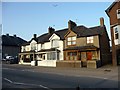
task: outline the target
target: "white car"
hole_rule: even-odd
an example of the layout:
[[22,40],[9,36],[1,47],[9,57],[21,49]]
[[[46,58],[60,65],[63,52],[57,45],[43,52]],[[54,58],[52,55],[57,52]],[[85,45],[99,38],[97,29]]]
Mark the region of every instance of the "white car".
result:
[[6,59],[10,59],[8,60],[13,59],[15,58],[11,56],[6,56]]

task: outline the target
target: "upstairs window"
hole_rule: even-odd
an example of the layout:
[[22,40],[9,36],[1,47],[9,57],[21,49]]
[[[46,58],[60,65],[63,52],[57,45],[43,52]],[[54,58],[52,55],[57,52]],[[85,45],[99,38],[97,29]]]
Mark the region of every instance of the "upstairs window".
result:
[[115,28],[115,39],[116,39],[120,38],[118,36],[118,28]]
[[52,39],[52,48],[57,47],[59,47],[59,40],[58,39],[54,39],[53,41]]
[[25,46],[23,46],[23,51],[26,51]]
[[41,49],[44,49],[45,48],[44,44],[41,44]]
[[118,9],[117,12],[117,19],[120,19],[120,9]]
[[87,37],[87,43],[93,43],[93,36],[89,36],[91,37]]
[[67,45],[76,45],[76,36],[71,36],[73,37],[68,37],[67,40]]
[[31,50],[36,50],[36,43],[31,43]]

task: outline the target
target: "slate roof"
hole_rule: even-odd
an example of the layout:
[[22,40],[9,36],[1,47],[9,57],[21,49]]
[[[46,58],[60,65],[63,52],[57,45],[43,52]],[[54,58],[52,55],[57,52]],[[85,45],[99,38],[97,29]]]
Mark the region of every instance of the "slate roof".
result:
[[2,45],[5,46],[21,46],[22,44],[28,42],[19,37],[15,36],[2,35]]
[[74,32],[76,33],[78,38],[81,37],[92,36],[97,35],[101,35],[104,29],[104,27],[99,26],[88,28],[84,26],[78,26],[74,28],[73,31]]
[[[80,37],[84,37],[98,35],[102,35],[103,31],[107,30],[106,29],[105,26],[101,27],[102,26],[97,26],[89,28],[86,27],[82,25],[80,26],[78,26],[74,27],[72,31],[77,34],[78,39]],[[64,37],[67,33],[68,32],[68,28],[65,28],[65,29],[54,31],[54,32],[50,34],[51,33],[46,33],[41,35],[36,38],[37,43],[42,43],[49,42],[49,39],[53,34],[54,33],[59,36],[61,40],[64,40]],[[34,39],[33,37],[30,41],[22,45],[26,45],[30,44],[30,42]]]

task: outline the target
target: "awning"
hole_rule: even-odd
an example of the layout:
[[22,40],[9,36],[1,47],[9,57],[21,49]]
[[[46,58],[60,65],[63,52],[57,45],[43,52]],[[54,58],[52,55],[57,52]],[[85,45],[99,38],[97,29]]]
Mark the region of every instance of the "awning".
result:
[[50,48],[52,49],[43,49],[37,52],[46,52],[55,51],[59,52],[61,51],[55,48]]
[[64,49],[64,51],[73,50],[85,51],[89,51],[98,50],[99,48],[93,45],[89,45],[91,46],[79,46],[71,47]]
[[32,50],[30,51],[28,51],[20,52],[19,55],[28,54],[34,54],[36,52]]

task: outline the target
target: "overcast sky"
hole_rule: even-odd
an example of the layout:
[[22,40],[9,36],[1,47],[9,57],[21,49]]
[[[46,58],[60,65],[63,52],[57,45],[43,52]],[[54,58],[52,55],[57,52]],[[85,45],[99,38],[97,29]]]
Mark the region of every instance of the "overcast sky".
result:
[[49,26],[53,27],[57,30],[63,29],[67,27],[68,27],[68,20],[71,20],[77,23],[77,25],[83,25],[87,27],[92,27],[100,25],[99,20],[100,17],[103,17],[105,21],[105,25],[106,25],[109,36],[110,36],[110,30],[109,19],[105,12],[106,9],[110,6],[112,2],[77,2],[73,3],[67,2],[58,2],[60,3],[54,2],[2,2],[2,18],[3,30],[3,34],[9,33],[11,35],[15,34],[20,37],[26,40],[30,40],[34,33],[35,35],[35,32],[38,36],[44,33],[46,33],[48,32],[48,28]]

